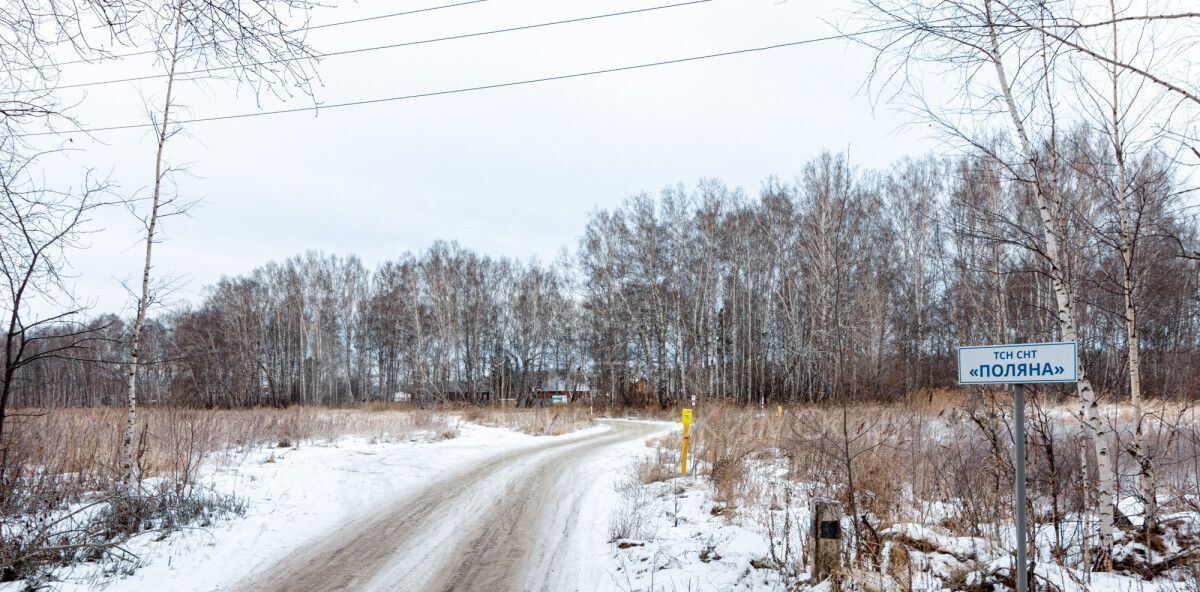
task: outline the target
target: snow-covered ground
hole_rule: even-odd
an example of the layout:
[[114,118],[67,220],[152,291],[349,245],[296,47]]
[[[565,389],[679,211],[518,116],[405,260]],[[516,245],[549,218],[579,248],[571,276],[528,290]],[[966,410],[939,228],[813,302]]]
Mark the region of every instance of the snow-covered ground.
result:
[[[426,438],[397,442],[351,437],[284,448],[264,446],[227,453],[207,462],[200,472],[204,485],[221,494],[237,496],[247,511],[206,527],[138,536],[125,547],[139,559],[134,563],[84,564],[59,574],[53,588],[70,592],[105,589],[114,592],[214,592],[220,590],[335,590],[337,579],[329,572],[338,564],[358,578],[353,590],[422,590],[437,584],[503,580],[499,589],[575,592],[723,592],[804,590],[822,592],[826,586],[810,583],[804,558],[810,490],[786,479],[785,461],[761,457],[751,462],[751,495],[740,508],[720,503],[711,481],[701,477],[675,477],[646,484],[637,478],[635,465],[655,452],[643,443],[650,433],[665,433],[673,424],[641,424],[639,435],[622,437],[608,424],[557,437],[524,435],[510,430],[459,423],[459,437],[441,442]],[[907,522],[882,529],[884,575],[863,573],[863,589],[878,592],[956,590],[952,582],[981,589],[1004,577],[1011,561],[1001,545]],[[1182,592],[1188,585],[1163,578],[1150,582],[1127,576],[1093,575],[1090,584],[1082,584],[1080,575],[1044,562],[1038,566],[1039,577],[1064,592]],[[329,561],[328,549],[347,550],[356,538],[367,547],[385,546],[388,555],[377,561]],[[378,524],[390,524],[421,543],[401,546],[386,534],[366,532]],[[320,586],[293,585],[311,580],[303,567],[316,562],[325,578]],[[520,540],[521,552],[505,560],[494,548],[511,549]],[[387,510],[412,504],[416,520]],[[2,592],[21,590],[20,582],[0,586]],[[455,557],[474,557],[476,561],[447,561]]]
[[[611,545],[608,558],[612,570],[619,574],[620,590],[636,592],[687,590],[694,592],[725,592],[786,590],[786,582],[781,573],[771,567],[771,538],[766,530],[752,520],[726,514],[731,510],[714,499],[714,491],[707,479],[692,477],[678,477],[648,484],[629,482],[621,489],[625,498],[615,518],[615,522],[626,525],[621,538]],[[793,544],[798,544],[796,529],[803,530],[801,524],[791,523]]]
[[[806,552],[811,491],[802,484],[785,480],[784,461],[759,459],[751,462],[752,503],[735,509],[719,501],[711,481],[702,477],[677,477],[645,484],[631,478],[620,488],[623,498],[613,522],[622,526],[621,536],[610,548],[607,559],[624,592],[688,591],[693,592],[805,591],[828,592],[830,583],[812,582]],[[1002,583],[1012,570],[1011,546],[976,537],[957,536],[942,528],[902,522],[880,530],[882,569],[854,570],[847,575],[842,589],[882,592],[1010,589]],[[1151,581],[1133,575],[1084,573],[1043,561],[1036,565],[1037,579],[1060,592],[1196,592],[1195,574],[1177,569]],[[1184,514],[1163,517],[1163,523],[1173,524],[1155,558],[1178,551],[1177,538],[1187,536],[1195,540],[1200,517]],[[1142,548],[1123,537],[1118,539],[1118,556]],[[1039,532],[1038,547],[1047,549],[1052,542],[1049,532]],[[851,532],[853,525],[844,520],[841,532]]]
[[[293,448],[262,447],[230,454],[206,463],[200,478],[215,491],[238,496],[246,508],[245,516],[234,516],[207,527],[172,532],[163,539],[161,533],[149,533],[135,538],[124,547],[139,558],[136,566],[85,564],[59,574],[53,588],[69,592],[103,589],[113,592],[153,592],[227,590],[248,576],[275,563],[393,499],[399,504],[406,498],[485,460],[552,442],[584,438],[611,429],[603,425],[558,437],[532,436],[506,430],[461,423],[459,437],[443,441],[380,442],[352,436],[321,444],[303,444]],[[622,464],[632,459],[627,450],[619,449],[593,460],[595,465],[584,470],[620,471]],[[590,519],[607,518],[613,509],[603,505],[612,495],[590,494],[585,509]],[[21,583],[0,584],[0,590],[19,590]],[[597,558],[606,550],[597,545],[591,551]]]

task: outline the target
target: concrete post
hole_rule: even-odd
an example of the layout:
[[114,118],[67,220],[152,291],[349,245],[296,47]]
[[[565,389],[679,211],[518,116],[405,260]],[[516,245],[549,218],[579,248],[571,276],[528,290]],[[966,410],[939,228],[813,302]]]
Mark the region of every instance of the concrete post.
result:
[[840,564],[841,540],[841,521],[843,514],[840,503],[832,500],[816,498],[812,502],[811,512],[812,520],[810,534],[810,554],[813,582],[821,582],[836,572]]

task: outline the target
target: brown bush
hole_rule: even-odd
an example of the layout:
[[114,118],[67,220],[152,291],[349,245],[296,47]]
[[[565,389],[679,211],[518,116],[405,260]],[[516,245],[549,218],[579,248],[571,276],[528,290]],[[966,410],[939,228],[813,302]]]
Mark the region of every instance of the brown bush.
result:
[[[186,487],[202,459],[216,451],[233,451],[264,443],[293,445],[351,435],[383,439],[403,438],[421,430],[448,436],[455,434],[453,427],[429,411],[334,409],[312,408],[216,410],[146,407],[138,412],[144,441],[138,461],[142,477],[161,477]],[[76,500],[85,492],[111,490],[119,479],[121,433],[126,411],[114,408],[93,408],[89,409],[21,410],[10,421],[0,460],[0,510],[7,514],[40,507],[54,508]]]
[[637,479],[642,483],[647,484],[664,481],[680,475],[679,435],[675,434],[649,440],[646,444],[654,453],[640,462],[636,468]]
[[[120,487],[120,442],[126,411],[116,408],[20,410],[10,419],[0,453],[0,580],[48,577],[45,570],[77,560],[120,555],[120,541],[147,529],[173,529],[189,524],[204,525],[220,514],[241,512],[242,504],[236,498],[196,487],[195,479],[200,463],[215,453],[246,452],[259,445],[290,447],[352,434],[376,441],[407,438],[421,431],[443,438],[457,436],[455,424],[429,411],[409,411],[393,406],[375,406],[371,409],[336,409],[314,408],[215,410],[151,407],[141,409],[137,464],[144,482],[135,493]],[[74,503],[91,509],[95,512],[67,511]]]
[[691,444],[696,448],[697,469],[712,479],[718,501],[733,505],[742,500],[747,493],[747,459],[764,449],[771,447],[771,420],[777,418],[726,403],[706,404],[696,411],[694,433]]
[[[694,437],[698,473],[711,478],[719,500],[735,507],[768,509],[772,484],[757,482],[749,460],[786,459],[788,481],[804,488],[812,496],[836,498],[853,517],[850,545],[859,560],[880,560],[884,541],[879,532],[892,524],[908,522],[946,528],[953,535],[979,537],[1008,544],[1003,528],[1013,517],[1012,410],[1008,392],[977,392],[969,400],[962,391],[934,391],[909,402],[889,404],[864,403],[847,406],[789,405],[783,419],[755,408],[708,403],[697,410]],[[1085,475],[1080,461],[1082,437],[1073,398],[1059,400],[1028,389],[1027,473],[1036,511],[1031,517],[1052,539],[1056,559],[1074,566],[1081,561],[1079,541],[1081,524],[1074,516],[1090,509],[1084,495],[1095,474]],[[1195,409],[1175,403],[1147,403],[1144,427],[1148,445],[1156,460],[1163,507],[1158,512],[1198,511],[1191,500],[1200,499],[1200,423]],[[1118,445],[1131,442],[1136,418],[1124,407],[1109,407],[1104,410]],[[1135,467],[1118,465],[1122,492],[1137,492]],[[654,478],[656,467],[648,462],[639,473]]]

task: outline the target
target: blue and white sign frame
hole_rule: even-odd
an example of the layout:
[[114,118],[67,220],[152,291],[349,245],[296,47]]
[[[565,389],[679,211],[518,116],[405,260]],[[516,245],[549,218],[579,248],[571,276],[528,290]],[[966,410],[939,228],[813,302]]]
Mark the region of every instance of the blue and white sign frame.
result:
[[1078,381],[1078,358],[1076,342],[1052,342],[1024,344],[975,346],[958,347],[958,383],[963,384],[1012,384],[1074,382]]

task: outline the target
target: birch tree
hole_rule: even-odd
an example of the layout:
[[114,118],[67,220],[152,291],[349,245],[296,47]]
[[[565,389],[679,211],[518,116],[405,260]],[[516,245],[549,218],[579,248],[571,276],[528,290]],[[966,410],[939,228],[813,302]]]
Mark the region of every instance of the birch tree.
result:
[[937,214],[939,210],[943,178],[939,168],[942,163],[931,159],[921,161],[906,159],[885,179],[883,190],[887,195],[885,202],[890,205],[891,221],[897,237],[897,259],[903,269],[900,275],[901,287],[908,305],[902,308],[907,355],[913,371],[909,373],[905,391],[912,392],[918,383],[928,384],[929,380],[921,380],[922,373],[928,371],[925,343],[931,296],[934,291],[932,262],[937,248]]
[[[592,214],[572,266],[497,260],[449,243],[396,258],[369,272],[353,257],[307,253],[214,283],[198,303],[146,322],[144,356],[157,362],[140,373],[138,390],[199,406],[350,404],[410,392],[421,405],[461,396],[483,404],[483,391],[524,398],[549,373],[565,373],[626,404],[671,403],[692,394],[759,405],[769,400],[905,399],[927,387],[952,386],[953,347],[962,342],[1042,339],[1059,331],[1055,302],[1032,184],[1013,174],[1012,145],[999,142],[899,183],[907,164],[880,171],[851,167],[842,155],[826,155],[806,164],[795,182],[767,181],[757,201],[708,179],[690,191],[673,185],[632,218],[626,204]],[[1058,225],[1065,282],[1077,296],[1078,340],[1097,390],[1122,393],[1128,388],[1119,229],[1113,192],[1116,176],[1107,136],[1076,125],[1061,137],[1051,179],[1061,203]],[[1198,225],[1178,212],[1179,177],[1168,158],[1147,153],[1129,161],[1128,203],[1137,240],[1133,262],[1140,353],[1154,361],[1143,365],[1143,392],[1186,397],[1200,372],[1200,319],[1195,262],[1172,257],[1169,235],[1196,236]],[[18,404],[109,404],[112,354],[100,342],[71,361],[38,358],[12,392]],[[120,322],[97,337],[124,339]],[[1040,142],[1038,157],[1049,160],[1050,142]],[[52,331],[42,344],[64,342]]]
[[[308,11],[315,5],[308,0],[173,0],[150,4],[142,13],[139,31],[153,47],[164,70],[164,92],[160,110],[151,114],[155,140],[153,175],[144,222],[144,253],[129,342],[126,376],[127,419],[122,441],[122,472],[125,488],[132,491],[138,482],[134,452],[138,400],[137,377],[141,362],[140,336],[152,301],[151,278],[154,245],[158,240],[160,218],[181,203],[163,194],[172,170],[165,158],[167,142],[181,130],[171,117],[178,106],[176,85],[181,75],[190,78],[218,71],[250,85],[258,92],[282,89],[285,84],[309,93],[313,75],[310,63],[312,53],[305,41]],[[183,70],[190,65],[197,70]]]
[[[1082,150],[1097,165],[1088,169],[1110,201],[1116,221],[1115,241],[1106,241],[1119,253],[1121,294],[1129,393],[1136,421],[1130,454],[1138,470],[1138,492],[1144,504],[1144,531],[1151,532],[1157,512],[1157,484],[1152,453],[1146,442],[1146,423],[1150,420],[1145,410],[1138,312],[1142,296],[1141,275],[1142,242],[1154,239],[1154,218],[1174,197],[1169,186],[1163,183],[1155,154],[1174,141],[1169,130],[1184,125],[1197,108],[1186,87],[1176,91],[1154,79],[1167,75],[1160,54],[1172,61],[1182,58],[1175,35],[1163,32],[1157,25],[1163,21],[1200,24],[1200,14],[1157,15],[1124,13],[1110,0],[1106,12],[1097,12],[1090,24],[1078,23],[1047,34],[1075,51],[1080,93],[1085,102],[1095,107],[1087,125],[1099,131],[1108,145]],[[1162,105],[1183,102],[1181,108],[1165,110]],[[1108,45],[1106,53],[1098,53],[1102,43]]]
[[[897,2],[870,0],[865,6],[867,18],[877,19],[894,29],[880,38],[866,40],[881,51],[875,80],[898,85],[918,99],[926,114],[957,138],[980,147],[973,130],[945,115],[946,109],[927,104],[917,82],[904,76],[908,66],[923,62],[938,67],[966,68],[967,74],[959,79],[965,97],[979,100],[979,104],[968,103],[955,112],[971,114],[992,113],[1008,121],[1016,146],[1016,156],[1005,164],[1011,174],[1027,185],[1039,220],[1041,245],[1038,253],[1045,262],[1056,309],[1059,337],[1065,341],[1078,341],[1077,296],[1072,285],[1063,241],[1067,214],[1056,175],[1058,166],[1057,132],[1056,59],[1060,48],[1051,44],[1044,29],[1031,30],[1026,26],[1047,17],[1042,3],[1005,4],[997,0],[982,0],[958,3]],[[1111,570],[1115,501],[1115,486],[1107,423],[1100,416],[1097,396],[1080,358],[1076,388],[1081,408],[1080,418],[1096,454],[1097,482],[1095,499],[1100,520],[1101,565]],[[1037,143],[1044,137],[1047,147],[1044,151]],[[1032,123],[1040,127],[1031,133]]]

